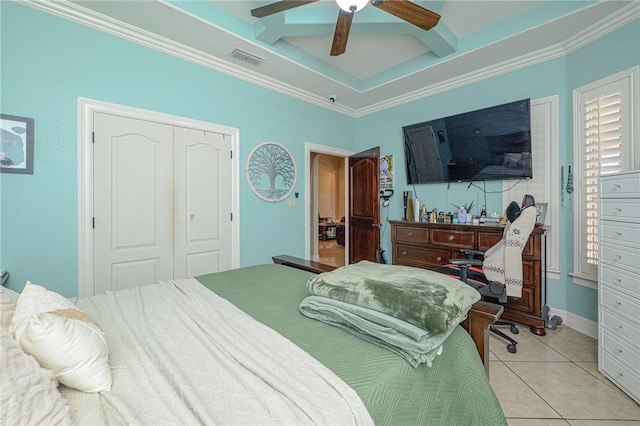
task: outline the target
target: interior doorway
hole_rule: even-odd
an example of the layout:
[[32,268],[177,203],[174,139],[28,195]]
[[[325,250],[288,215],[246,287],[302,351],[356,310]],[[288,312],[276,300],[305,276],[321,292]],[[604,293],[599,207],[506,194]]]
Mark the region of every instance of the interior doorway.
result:
[[306,258],[335,266],[348,265],[349,223],[347,208],[348,192],[348,158],[354,152],[335,148],[307,143],[305,147],[307,172],[306,179],[306,191],[308,195],[305,199],[306,225]]

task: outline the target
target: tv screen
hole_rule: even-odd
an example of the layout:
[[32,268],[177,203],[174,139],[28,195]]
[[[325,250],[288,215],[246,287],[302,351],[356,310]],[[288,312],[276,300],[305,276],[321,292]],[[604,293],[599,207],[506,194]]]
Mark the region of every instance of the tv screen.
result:
[[403,134],[407,180],[407,184],[515,179],[532,178],[530,98],[403,127]]

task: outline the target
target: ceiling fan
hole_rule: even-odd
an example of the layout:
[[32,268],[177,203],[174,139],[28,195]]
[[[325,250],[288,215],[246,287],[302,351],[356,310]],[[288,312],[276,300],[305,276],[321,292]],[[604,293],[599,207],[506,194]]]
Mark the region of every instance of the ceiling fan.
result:
[[[333,42],[331,50],[331,56],[339,56],[345,52],[348,38],[354,13],[362,9],[369,3],[373,6],[404,20],[425,30],[429,30],[438,24],[440,15],[408,0],[335,0],[340,8],[335,30]],[[283,0],[260,7],[251,10],[251,15],[257,18],[261,18],[297,7],[318,1],[319,0]]]

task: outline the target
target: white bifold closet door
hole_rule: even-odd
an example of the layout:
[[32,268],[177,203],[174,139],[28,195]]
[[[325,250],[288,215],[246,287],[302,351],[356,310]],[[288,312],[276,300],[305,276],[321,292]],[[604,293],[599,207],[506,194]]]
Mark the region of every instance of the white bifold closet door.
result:
[[96,293],[150,284],[160,280],[188,277],[230,269],[231,263],[231,231],[230,138],[225,135],[101,113],[94,113],[94,288]]

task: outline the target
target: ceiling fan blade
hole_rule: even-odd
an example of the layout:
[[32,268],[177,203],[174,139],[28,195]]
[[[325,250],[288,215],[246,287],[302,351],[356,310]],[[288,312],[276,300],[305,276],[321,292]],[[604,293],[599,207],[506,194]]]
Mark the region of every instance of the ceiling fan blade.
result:
[[371,0],[372,5],[425,30],[428,30],[436,26],[440,19],[440,15],[408,0]]
[[284,0],[273,3],[260,7],[251,10],[251,15],[257,18],[261,18],[297,7],[318,1],[319,0]]
[[347,12],[341,9],[339,13],[334,34],[334,37],[330,55],[333,56],[339,56],[345,52],[351,25],[353,18],[354,12]]

